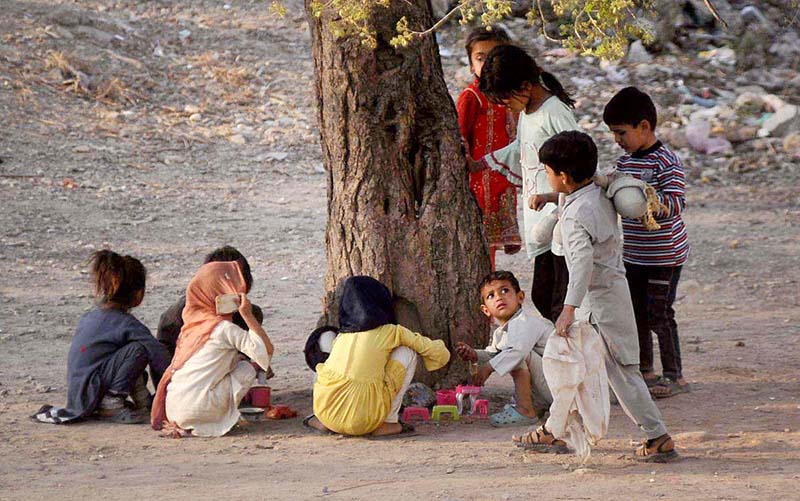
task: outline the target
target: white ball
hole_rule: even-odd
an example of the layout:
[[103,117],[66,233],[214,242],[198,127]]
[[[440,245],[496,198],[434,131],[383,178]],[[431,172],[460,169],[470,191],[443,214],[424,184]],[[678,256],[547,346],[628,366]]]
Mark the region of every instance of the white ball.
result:
[[613,196],[613,203],[617,212],[624,218],[633,219],[637,219],[645,215],[647,210],[647,200],[644,192],[640,187],[634,186],[627,186],[618,189]]

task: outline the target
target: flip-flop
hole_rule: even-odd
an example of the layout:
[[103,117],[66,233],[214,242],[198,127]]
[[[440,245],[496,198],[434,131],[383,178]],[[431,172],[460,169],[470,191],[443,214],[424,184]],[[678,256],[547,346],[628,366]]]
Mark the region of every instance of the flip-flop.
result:
[[521,426],[523,425],[530,426],[538,424],[539,420],[538,418],[532,418],[520,414],[514,406],[509,405],[505,407],[503,411],[491,415],[489,419],[491,425],[495,427],[516,426]]
[[668,398],[683,393],[687,393],[691,391],[690,383],[688,383],[681,385],[676,381],[670,378],[665,377],[656,385],[649,389],[652,397],[658,399]]
[[365,438],[372,441],[380,441],[391,440],[401,438],[408,438],[413,437],[418,435],[414,426],[410,424],[401,422],[402,430],[398,433],[391,434],[387,435],[380,435],[376,436],[372,435],[367,435]]
[[305,417],[302,422],[302,425],[310,431],[320,435],[326,436],[331,435],[335,435],[334,431],[328,430],[320,430],[310,425],[310,420],[316,417],[312,414]]
[[643,378],[647,387],[647,388],[651,388],[659,384],[664,380],[661,376],[657,376],[653,378],[647,378],[643,376]]

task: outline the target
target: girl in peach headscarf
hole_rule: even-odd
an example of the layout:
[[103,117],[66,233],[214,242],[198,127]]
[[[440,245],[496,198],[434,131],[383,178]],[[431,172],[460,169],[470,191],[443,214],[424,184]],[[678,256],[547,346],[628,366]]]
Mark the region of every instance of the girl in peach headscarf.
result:
[[[201,267],[190,282],[186,292],[186,305],[182,313],[184,325],[179,336],[174,357],[158,387],[151,414],[151,426],[157,430],[164,428],[179,436],[189,432],[196,436],[222,436],[236,424],[240,416],[237,406],[255,380],[256,374],[250,362],[239,361],[239,352],[243,353],[267,371],[274,350],[271,341],[252,313],[252,307],[245,294],[246,285],[238,264],[234,262],[212,262]],[[217,315],[216,310],[216,296],[232,293],[240,294],[239,311],[250,330],[246,331],[231,322],[231,315]]]

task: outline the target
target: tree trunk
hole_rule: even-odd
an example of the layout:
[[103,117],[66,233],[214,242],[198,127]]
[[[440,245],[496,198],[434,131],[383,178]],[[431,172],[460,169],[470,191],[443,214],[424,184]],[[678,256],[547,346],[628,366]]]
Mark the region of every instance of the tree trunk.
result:
[[[318,18],[309,13],[309,0],[305,3],[311,29],[318,104],[318,118],[324,162],[328,176],[327,270],[323,303],[323,320],[336,326],[338,315],[337,286],[350,275],[369,275],[383,282],[394,294],[398,323],[434,339],[443,339],[451,351],[457,341],[479,346],[485,345],[489,325],[479,310],[480,300],[476,287],[489,268],[488,251],[477,204],[470,193],[454,106],[445,84],[437,45],[433,36],[414,42],[408,48],[393,49],[388,42],[395,34],[396,21],[405,14],[413,28],[432,25],[430,0],[392,1],[389,8],[376,7],[369,21],[377,33],[377,48],[364,47],[356,36],[339,38],[332,32],[333,14],[327,12]],[[466,365],[454,356],[447,368],[426,375],[420,366],[416,379],[434,385],[449,385],[466,379]]]

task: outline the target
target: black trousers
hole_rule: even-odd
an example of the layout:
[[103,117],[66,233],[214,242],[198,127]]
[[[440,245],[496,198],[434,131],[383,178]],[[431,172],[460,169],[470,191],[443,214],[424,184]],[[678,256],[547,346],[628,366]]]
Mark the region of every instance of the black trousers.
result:
[[654,372],[652,331],[657,335],[663,375],[674,380],[682,377],[682,364],[677,326],[673,304],[675,300],[678,282],[680,278],[682,267],[645,266],[625,263],[627,279],[633,305],[639,340],[640,352],[640,370],[644,373]]
[[137,381],[143,374],[149,362],[148,353],[142,344],[134,341],[125,345],[116,352],[105,363],[100,370],[101,385],[104,393],[109,393],[121,396],[127,396],[131,394]]
[[565,257],[554,255],[550,250],[535,257],[534,262],[534,269],[531,298],[536,308],[545,319],[555,322],[562,311],[566,294],[568,282],[568,272]]

